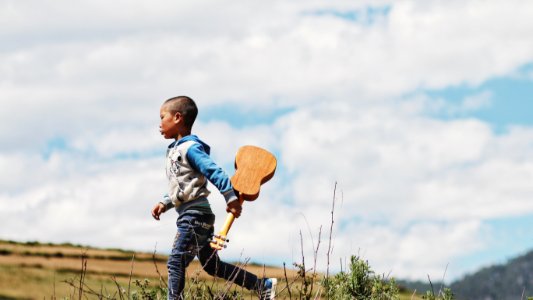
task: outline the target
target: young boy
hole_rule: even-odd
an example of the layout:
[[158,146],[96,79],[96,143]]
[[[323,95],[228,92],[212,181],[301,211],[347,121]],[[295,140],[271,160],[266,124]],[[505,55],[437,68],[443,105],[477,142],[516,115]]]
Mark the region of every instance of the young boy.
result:
[[207,179],[224,195],[227,206],[226,211],[231,213],[236,217],[240,216],[242,208],[228,176],[209,156],[210,147],[196,136],[191,134],[191,130],[198,112],[195,102],[187,96],[180,96],[166,100],[160,108],[160,131],[165,139],[175,139],[168,147],[166,157],[166,172],[169,183],[169,193],[158,203],[152,208],[152,216],[158,221],[161,214],[174,206],[179,215],[177,221],[177,232],[168,261],[169,286],[168,299],[183,299],[183,291],[185,284],[185,269],[197,255],[206,273],[232,281],[250,290],[257,291],[260,299],[274,299],[276,278],[259,279],[253,274],[233,265],[221,261],[216,251],[210,247],[209,241],[214,232],[213,226],[215,218],[207,198],[210,192],[207,188]]

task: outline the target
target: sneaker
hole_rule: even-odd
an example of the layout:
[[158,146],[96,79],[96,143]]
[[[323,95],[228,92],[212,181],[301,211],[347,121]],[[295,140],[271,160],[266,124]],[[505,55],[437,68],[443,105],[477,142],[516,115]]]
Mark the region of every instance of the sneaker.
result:
[[265,279],[263,287],[261,291],[260,292],[259,298],[262,300],[268,300],[275,299],[275,291],[277,283],[277,279],[275,278],[267,278],[269,279]]

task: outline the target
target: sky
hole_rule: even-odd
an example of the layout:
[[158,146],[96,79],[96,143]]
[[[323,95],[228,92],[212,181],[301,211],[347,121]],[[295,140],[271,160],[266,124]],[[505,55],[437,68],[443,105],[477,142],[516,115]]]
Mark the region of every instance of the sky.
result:
[[[502,263],[533,249],[533,143],[533,2],[524,0],[464,1],[403,0],[307,1],[127,1],[1,0],[0,5],[0,187],[0,239],[65,243],[168,253],[175,233],[176,212],[166,212],[158,223],[149,212],[167,191],[163,157],[170,140],[164,140],[158,132],[160,104],[167,98],[185,94],[196,100],[200,113],[192,131],[212,147],[212,157],[232,176],[234,155],[240,146],[249,144],[263,147],[276,155],[278,164],[275,177],[263,186],[258,200],[243,205],[243,214],[231,228],[229,247],[220,254],[226,261],[245,260],[279,266],[302,261],[302,250],[309,266],[317,249],[317,269],[339,271],[352,254],[368,260],[375,272],[398,278],[455,280],[486,266]],[[219,229],[225,217],[223,197],[212,187],[211,201]]]

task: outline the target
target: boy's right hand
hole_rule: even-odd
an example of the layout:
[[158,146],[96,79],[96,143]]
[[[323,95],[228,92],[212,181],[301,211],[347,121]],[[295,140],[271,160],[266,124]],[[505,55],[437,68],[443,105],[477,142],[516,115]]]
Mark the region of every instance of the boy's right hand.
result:
[[160,220],[160,215],[165,212],[165,206],[162,204],[164,203],[158,202],[153,208],[151,212],[154,219],[159,220]]

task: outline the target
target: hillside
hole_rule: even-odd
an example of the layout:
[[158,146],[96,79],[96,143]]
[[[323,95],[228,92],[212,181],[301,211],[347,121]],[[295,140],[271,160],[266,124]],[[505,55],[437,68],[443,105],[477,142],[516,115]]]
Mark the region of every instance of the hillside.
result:
[[[0,240],[0,300],[47,299],[165,299],[166,276],[167,272],[166,265],[167,256],[153,253],[142,253],[117,249],[101,249],[85,246],[66,244],[61,245],[32,242],[25,243]],[[298,264],[286,269],[237,262],[240,266],[261,276],[279,278],[277,299],[302,299],[304,294],[314,299],[324,299],[324,285],[320,282],[325,274],[313,273],[309,267]],[[198,261],[193,261],[187,270],[188,284],[186,299],[218,299],[221,295],[226,299],[256,299],[248,292],[230,282],[214,278],[203,272]],[[387,290],[395,284],[386,282],[381,283],[371,278],[373,271],[360,259],[357,264],[364,267],[357,274],[375,287],[392,293],[393,289]],[[399,300],[421,300],[420,295],[407,290],[399,289]],[[159,295],[148,297],[142,293],[147,291]],[[337,283],[345,283],[343,279]],[[387,295],[383,299],[391,299]],[[79,290],[80,284],[84,289]]]
[[[117,295],[118,286],[125,290],[131,289],[132,291],[141,289],[135,284],[136,279],[144,284],[148,280],[150,286],[165,286],[167,270],[166,265],[167,256],[153,253],[142,253],[117,249],[101,249],[77,245],[65,244],[45,244],[33,242],[23,243],[0,240],[0,300],[15,299],[50,299],[77,298],[78,289],[74,288],[82,281],[87,290],[92,290],[97,294],[104,294],[117,299],[121,298]],[[203,271],[198,261],[194,260],[187,270],[187,277],[198,284],[209,281],[209,285],[224,285],[226,282],[214,282],[213,278]],[[269,277],[284,278],[284,269],[239,263],[243,267],[257,274],[264,274]],[[296,271],[287,269],[287,276],[292,277],[296,276]],[[91,295],[87,291],[84,296]]]
[[[457,300],[507,300],[526,299],[533,296],[533,250],[526,254],[510,260],[504,264],[487,267],[480,270],[452,283],[450,287]],[[431,288],[428,282],[398,280],[399,284],[411,290],[430,290]],[[438,290],[443,284],[439,282],[433,282],[434,288]]]
[[497,300],[526,299],[527,296],[533,296],[533,250],[526,254],[509,261],[505,264],[488,267],[466,276],[462,279],[451,284],[451,288],[460,300],[466,299],[471,300]]

